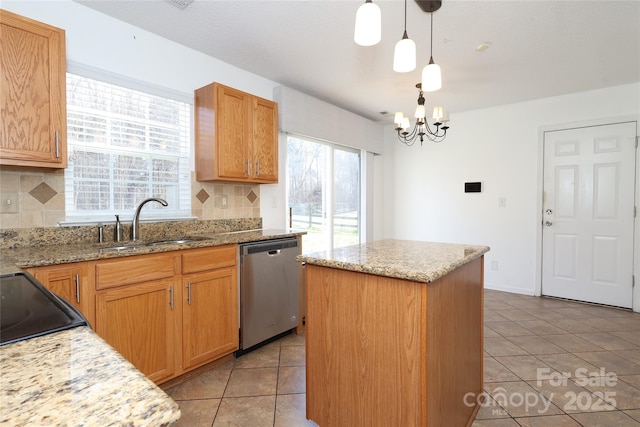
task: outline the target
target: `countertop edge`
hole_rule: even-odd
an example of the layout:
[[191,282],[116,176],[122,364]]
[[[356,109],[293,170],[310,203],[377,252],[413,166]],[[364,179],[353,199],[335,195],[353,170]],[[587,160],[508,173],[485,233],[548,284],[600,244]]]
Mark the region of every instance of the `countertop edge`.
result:
[[[22,425],[41,422],[53,425],[58,416],[61,422],[74,424],[73,414],[83,417],[77,420],[93,425],[110,425],[126,423],[130,425],[171,425],[181,417],[178,404],[156,385],[147,378],[88,327],[77,327],[0,347],[0,358],[2,365],[3,386],[0,391],[0,419],[9,419]],[[72,401],[74,405],[72,412],[65,412],[65,405]],[[31,366],[30,373],[25,376],[24,364]],[[38,378],[47,377],[47,388]],[[80,347],[89,351],[75,351]],[[104,378],[110,378],[110,383],[105,382]]]
[[[384,265],[376,263],[347,261],[334,259],[332,257],[322,256],[325,253],[303,254],[296,257],[298,262],[332,268],[381,276],[408,280],[416,282],[429,283],[433,282],[454,270],[482,256],[491,249],[487,246],[466,245],[426,242],[422,242],[430,244],[440,245],[444,248],[454,246],[460,246],[468,248],[472,250],[468,255],[454,261],[440,263],[434,268],[419,269],[406,267],[401,265]],[[391,238],[386,241],[396,241]],[[384,240],[372,243],[385,242]],[[364,243],[361,247],[367,247]]]
[[[305,231],[292,230],[288,231],[249,230],[245,231],[228,232],[217,234],[190,234],[190,236],[206,238],[206,240],[193,241],[188,243],[145,246],[138,247],[134,250],[118,251],[104,251],[105,248],[120,245],[114,242],[98,244],[83,243],[66,246],[63,250],[55,246],[48,246],[26,247],[7,249],[2,249],[0,263],[0,274],[9,274],[19,272],[27,268],[31,268],[80,262],[127,257],[146,254],[220,246],[231,244],[239,244],[306,235]],[[134,242],[121,242],[122,246],[132,245]]]

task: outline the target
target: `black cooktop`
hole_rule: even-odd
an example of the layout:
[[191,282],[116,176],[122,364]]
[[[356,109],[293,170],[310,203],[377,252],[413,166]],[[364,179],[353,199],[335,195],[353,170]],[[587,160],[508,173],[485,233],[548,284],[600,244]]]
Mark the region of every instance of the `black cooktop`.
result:
[[86,319],[72,306],[61,298],[53,294],[32,276],[26,273],[0,275],[0,346],[31,338],[80,326],[88,325]]

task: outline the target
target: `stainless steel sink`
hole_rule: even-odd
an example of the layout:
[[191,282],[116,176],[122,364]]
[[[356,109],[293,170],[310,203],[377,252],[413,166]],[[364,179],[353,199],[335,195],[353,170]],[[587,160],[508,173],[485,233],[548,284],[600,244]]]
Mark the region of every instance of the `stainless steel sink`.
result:
[[208,239],[204,237],[190,237],[188,238],[178,239],[174,239],[158,241],[150,242],[145,244],[145,246],[167,245],[168,244],[182,244],[195,242],[204,240]]
[[130,251],[135,250],[146,245],[130,245],[126,246],[124,245],[122,246],[116,246],[110,247],[100,248],[100,252],[113,252]]
[[192,237],[187,237],[175,239],[171,239],[141,243],[137,243],[129,245],[123,245],[107,247],[99,249],[102,252],[115,252],[132,251],[140,248],[147,247],[163,245],[182,244],[190,243],[199,241],[208,240],[208,237],[200,236],[196,236]]

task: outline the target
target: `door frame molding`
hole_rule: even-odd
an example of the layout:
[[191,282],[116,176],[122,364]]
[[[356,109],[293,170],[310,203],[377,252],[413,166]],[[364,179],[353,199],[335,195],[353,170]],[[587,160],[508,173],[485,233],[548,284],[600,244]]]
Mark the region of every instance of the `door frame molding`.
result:
[[[640,114],[636,115],[626,115],[572,122],[541,126],[538,129],[538,169],[536,211],[536,249],[535,286],[534,295],[541,296],[542,292],[542,258],[543,210],[544,170],[544,138],[546,132],[572,129],[630,122],[634,122],[636,126],[636,138],[640,137]],[[640,211],[634,219],[633,244],[634,248],[633,265],[633,272],[636,283],[632,291],[632,299],[633,311],[640,312]],[[640,149],[636,149],[635,198],[635,204],[639,209],[640,199]]]

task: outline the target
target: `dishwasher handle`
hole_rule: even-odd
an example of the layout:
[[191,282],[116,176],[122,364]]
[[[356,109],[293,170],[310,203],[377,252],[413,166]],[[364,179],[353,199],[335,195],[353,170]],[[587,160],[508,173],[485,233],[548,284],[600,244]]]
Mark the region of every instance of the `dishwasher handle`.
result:
[[280,252],[283,250],[291,248],[298,248],[299,244],[297,239],[293,238],[294,239],[287,239],[266,241],[254,243],[244,244],[240,245],[241,250],[240,254],[244,256],[253,254],[266,252],[271,256],[276,256],[275,252]]
[[272,257],[277,256],[281,254],[281,250],[279,249],[275,250],[271,250],[267,252],[268,256]]

